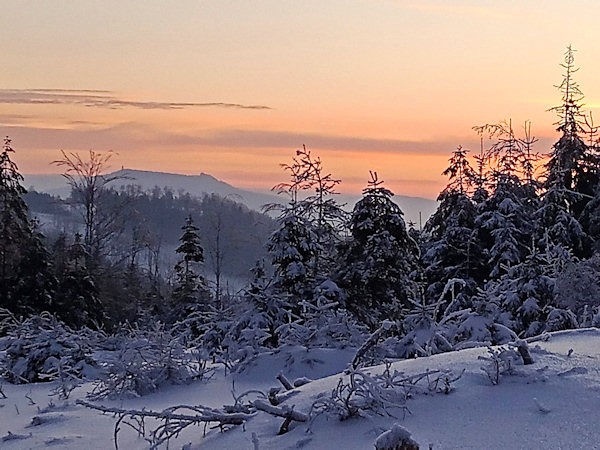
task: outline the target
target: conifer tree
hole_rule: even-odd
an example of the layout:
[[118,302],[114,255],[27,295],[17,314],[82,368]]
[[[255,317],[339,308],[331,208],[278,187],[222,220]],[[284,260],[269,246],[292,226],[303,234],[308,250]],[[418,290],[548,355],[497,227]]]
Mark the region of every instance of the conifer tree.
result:
[[182,228],[183,233],[180,239],[180,244],[176,251],[176,253],[181,255],[181,260],[176,264],[175,269],[177,277],[176,282],[176,287],[173,293],[173,297],[177,306],[182,307],[184,311],[197,304],[201,301],[206,300],[206,292],[204,280],[197,271],[197,266],[204,261],[203,251],[198,233],[199,229],[195,225],[190,214],[186,219],[185,225]]
[[27,214],[27,207],[22,196],[27,192],[22,185],[23,179],[16,165],[11,159],[11,153],[15,153],[11,146],[11,140],[6,136],[0,157],[0,283],[3,287],[0,291],[0,306],[12,309],[17,305],[12,304],[15,300],[13,296],[13,285],[18,264],[22,256],[21,251],[21,246],[29,238],[29,224]]
[[289,196],[288,205],[270,205],[269,208],[276,207],[282,211],[278,219],[279,227],[271,236],[267,246],[275,272],[273,289],[278,289],[282,295],[289,296],[294,314],[301,317],[304,309],[300,306],[300,302],[311,301],[315,294],[316,285],[326,279],[330,272],[335,260],[336,245],[340,238],[340,230],[345,221],[345,213],[334,199],[336,186],[341,182],[324,171],[320,157],[314,157],[305,146],[298,150],[291,164],[282,164],[283,168],[290,173],[290,180],[275,186],[273,190]]
[[277,348],[280,344],[280,327],[291,318],[291,306],[288,295],[280,292],[267,276],[263,262],[258,262],[252,270],[253,279],[245,293],[245,297],[253,307],[243,315],[236,326],[237,339],[256,350],[258,347]]
[[73,242],[68,246],[65,235],[59,236],[53,248],[56,275],[58,282],[54,304],[53,311],[59,318],[72,327],[93,326],[104,323],[103,308],[99,298],[99,292],[92,273],[87,265],[88,256],[80,234],[76,232]]
[[[468,297],[473,294],[485,276],[484,266],[485,262],[480,245],[475,224],[477,213],[476,206],[467,194],[475,174],[467,158],[467,151],[459,147],[450,158],[450,165],[442,174],[449,176],[449,183],[438,197],[439,204],[436,211],[425,225],[426,240],[424,258],[425,266],[425,275],[428,285],[426,292],[426,298],[429,303],[438,301],[448,281],[454,279],[461,279],[466,283],[457,300],[464,307]],[[444,299],[447,304],[451,300],[448,293]]]
[[16,272],[16,283],[14,289],[15,298],[18,302],[18,310],[28,313],[35,313],[54,310],[54,298],[56,286],[56,279],[52,272],[50,256],[43,243],[43,236],[39,230],[38,222],[33,220],[29,222],[31,228],[29,238],[21,246],[21,257]]
[[11,140],[6,136],[0,155],[0,287],[0,306],[15,311],[28,313],[33,312],[40,312],[48,309],[52,299],[54,280],[51,273],[48,254],[42,242],[43,237],[35,223],[29,219],[27,207],[23,198],[26,191],[22,185],[23,179],[16,164],[11,160],[11,155],[14,151],[11,146]]
[[322,249],[318,242],[318,235],[311,222],[297,214],[294,209],[286,210],[279,220],[280,228],[271,235],[267,247],[271,257],[272,263],[275,268],[275,285],[284,292],[296,297],[310,297],[315,277],[313,269],[315,260]]
[[549,161],[546,166],[546,174],[543,187],[548,191],[554,190],[551,200],[559,202],[562,208],[566,208],[567,213],[578,219],[586,205],[593,196],[595,187],[598,183],[599,159],[585,142],[582,136],[585,132],[581,102],[583,95],[578,84],[574,79],[574,75],[579,69],[574,66],[574,50],[569,46],[565,54],[565,61],[561,66],[565,71],[562,81],[558,88],[562,95],[562,104],[551,109],[557,112],[559,118],[557,130],[561,133],[560,139],[554,144]]
[[549,161],[545,167],[546,171],[543,186],[544,190],[541,206],[537,213],[538,243],[547,233],[551,242],[573,251],[576,256],[585,256],[589,254],[590,240],[578,220],[583,212],[586,205],[593,196],[593,190],[598,180],[598,165],[593,155],[581,136],[584,131],[582,124],[581,100],[583,95],[573,75],[578,70],[574,65],[574,52],[570,45],[565,54],[565,63],[561,65],[565,70],[562,83],[558,87],[562,95],[562,104],[552,109],[557,112],[559,118],[557,130],[563,134],[554,146]]
[[297,150],[291,164],[282,164],[283,168],[290,173],[290,181],[276,185],[273,189],[280,194],[287,194],[290,198],[288,205],[283,208],[279,221],[282,225],[292,219],[301,222],[301,226],[314,232],[314,240],[312,260],[305,262],[308,275],[313,279],[322,276],[326,276],[335,258],[335,247],[339,240],[341,230],[345,224],[347,215],[335,200],[336,186],[342,181],[325,172],[320,158],[314,156],[304,145],[301,149]]
[[518,334],[526,336],[534,336],[546,331],[554,331],[548,328],[547,322],[550,314],[560,315],[556,293],[556,279],[565,266],[572,262],[572,254],[559,246],[555,246],[550,242],[544,246],[544,250],[540,251],[535,244],[528,249],[528,253],[522,262],[508,269],[507,273],[497,280],[491,281],[486,287],[485,295],[494,303],[500,306],[504,316],[503,322]]
[[383,319],[399,318],[401,307],[407,303],[411,281],[409,276],[414,269],[415,254],[418,250],[416,243],[409,237],[400,207],[392,199],[393,193],[382,186],[383,181],[379,180],[376,173],[372,172],[367,188],[363,190],[363,196],[354,207],[350,221],[350,236],[341,249],[340,266],[337,278],[338,285],[347,292],[346,307],[364,323],[373,328]]
[[480,134],[486,133],[495,140],[489,150],[490,159],[494,162],[492,191],[488,198],[479,205],[479,214],[476,221],[483,248],[488,252],[489,276],[493,278],[499,277],[511,266],[517,264],[521,261],[533,230],[531,225],[536,204],[535,191],[523,183],[524,174],[523,163],[529,171],[532,156],[531,145],[535,140],[528,134],[525,140],[517,139],[510,120],[496,124],[489,124],[476,128]]

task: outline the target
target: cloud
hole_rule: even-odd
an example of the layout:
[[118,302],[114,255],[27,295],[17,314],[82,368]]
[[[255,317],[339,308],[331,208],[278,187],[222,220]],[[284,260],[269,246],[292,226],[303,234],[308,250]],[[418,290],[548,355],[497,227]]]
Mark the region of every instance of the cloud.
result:
[[310,149],[337,151],[373,152],[407,154],[449,154],[460,143],[467,148],[472,144],[474,149],[477,142],[453,142],[449,139],[425,142],[345,136],[279,131],[229,129],[183,133],[175,133],[132,122],[101,128],[82,125],[75,128],[46,128],[23,125],[19,126],[11,125],[4,126],[0,134],[9,134],[19,147],[41,149],[53,148],[69,150],[88,149],[107,149],[122,150],[148,148],[164,148],[183,153],[203,148],[237,151],[241,149],[258,152],[262,149],[272,149],[293,150],[304,144]]
[[[249,130],[241,130],[229,129],[213,131],[197,137],[181,136],[180,144],[184,144],[188,139],[190,143],[197,142],[206,145],[234,148],[239,147],[274,148],[293,149],[305,145],[309,148],[336,151],[353,151],[364,152],[368,151],[388,153],[423,154],[446,154],[453,150],[460,142],[458,141],[453,143],[446,140],[421,142],[395,139],[384,139],[354,136],[344,136],[313,133],[300,133],[281,131]],[[466,146],[471,142],[462,142]]]
[[[294,150],[305,144],[307,148],[316,150],[405,154],[448,155],[460,144],[465,148],[477,152],[479,148],[479,141],[475,135],[470,139],[449,137],[423,142],[350,136],[343,136],[309,133],[300,133],[281,131],[227,129],[221,130],[175,133],[132,122],[108,127],[79,126],[75,128],[44,128],[24,125],[20,126],[10,125],[2,127],[0,135],[10,135],[17,147],[34,149],[97,150],[112,149],[116,151],[133,152],[145,149],[164,149],[182,154],[200,151],[226,151],[259,154],[268,149],[287,150]],[[534,147],[540,151],[548,150],[555,139],[550,137],[540,136],[540,140]]]
[[113,92],[100,90],[41,89],[0,89],[0,103],[6,104],[77,105],[88,107],[119,109],[128,107],[142,109],[153,109],[170,110],[202,107],[210,107],[257,110],[267,110],[272,108],[264,105],[248,105],[236,103],[218,102],[207,102],[203,103],[191,102],[172,102],[138,101],[122,99],[115,96]]

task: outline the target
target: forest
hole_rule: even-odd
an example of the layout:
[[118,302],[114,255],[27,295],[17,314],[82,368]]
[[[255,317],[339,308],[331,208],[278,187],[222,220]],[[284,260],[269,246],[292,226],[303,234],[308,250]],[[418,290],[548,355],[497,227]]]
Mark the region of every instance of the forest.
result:
[[[360,379],[362,368],[393,360],[418,358],[478,346],[513,345],[527,364],[528,350],[522,340],[562,330],[600,326],[600,136],[590,114],[584,112],[571,48],[566,53],[560,103],[556,108],[558,138],[551,149],[539,149],[529,122],[519,129],[510,120],[473,127],[481,142],[480,149],[455,148],[444,173],[449,182],[438,198],[438,209],[422,227],[407,222],[380,174],[371,171],[360,200],[351,208],[335,201],[340,180],[330,173],[321,159],[304,146],[296,150],[291,162],[282,164],[286,179],[273,188],[284,201],[265,207],[276,220],[216,195],[198,198],[164,189],[142,192],[134,186],[119,190],[110,187],[111,177],[104,172],[111,154],[90,151],[87,156],[63,152],[57,162],[72,189],[71,198],[58,205],[26,191],[13,157],[13,144],[7,136],[0,157],[0,328],[0,376],[14,384],[58,380],[64,399],[83,379],[96,379],[91,401],[127,394],[144,395],[166,384],[201,379],[217,366],[234,373],[248,366],[262,354],[293,346],[307,349],[352,349],[351,370]],[[260,400],[210,416],[220,426],[240,424],[258,409],[286,420],[280,431],[284,434],[291,423],[309,420],[280,406],[275,392],[270,405]],[[46,236],[26,205],[37,202],[71,217],[75,225],[56,235]],[[352,407],[334,399],[314,408],[353,417],[365,404]],[[159,446],[177,433],[163,427],[150,444]],[[248,278],[242,289],[229,287],[228,277]],[[109,362],[96,357],[98,347],[116,354]],[[160,253],[167,244],[175,247],[173,262]],[[491,359],[502,366],[500,354],[490,350]],[[160,232],[145,225],[160,222]],[[259,255],[256,261],[247,261],[245,255]],[[281,384],[293,388],[284,376]]]

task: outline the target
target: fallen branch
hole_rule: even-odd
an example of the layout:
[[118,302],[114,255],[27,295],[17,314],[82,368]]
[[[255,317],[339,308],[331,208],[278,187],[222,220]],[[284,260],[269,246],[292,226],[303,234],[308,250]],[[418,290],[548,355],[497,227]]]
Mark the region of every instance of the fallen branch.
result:
[[[155,449],[172,438],[177,436],[181,431],[191,425],[206,424],[213,422],[221,429],[226,425],[242,425],[255,414],[241,413],[229,413],[203,406],[194,406],[180,405],[171,407],[159,412],[150,410],[132,410],[96,405],[77,399],[76,404],[105,413],[113,414],[118,417],[114,430],[114,436],[115,448],[118,450],[118,443],[117,439],[121,422],[128,425],[151,444],[151,449]],[[147,417],[164,422],[147,434],[145,423]],[[194,414],[181,414],[181,410],[190,411]],[[124,422],[125,418],[136,421],[134,423]]]
[[280,426],[279,434],[284,434],[289,430],[289,426],[293,421],[302,422],[307,422],[310,417],[306,414],[296,410],[287,406],[280,407],[272,405],[261,400],[254,400],[253,405],[256,410],[262,411],[275,416],[280,417],[285,419],[284,423]]
[[287,377],[281,372],[276,377],[279,382],[280,380],[280,382],[287,391],[294,389],[294,387]]
[[372,333],[369,337],[361,346],[357,351],[351,363],[352,369],[356,369],[359,367],[361,360],[369,350],[377,344],[381,337],[390,332],[396,326],[395,323],[388,320],[384,320],[380,327],[376,331]]

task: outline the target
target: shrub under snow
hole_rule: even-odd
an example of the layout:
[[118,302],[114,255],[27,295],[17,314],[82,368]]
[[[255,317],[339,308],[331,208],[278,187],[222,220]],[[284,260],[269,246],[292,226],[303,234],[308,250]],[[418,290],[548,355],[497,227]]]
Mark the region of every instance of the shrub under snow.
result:
[[52,380],[57,367],[67,367],[74,376],[85,377],[95,372],[96,363],[91,356],[92,349],[86,333],[78,333],[72,330],[53,316],[45,312],[21,321],[3,310],[2,330],[6,335],[0,338],[0,349],[5,350],[5,356],[0,366],[0,372],[9,382],[17,384]]
[[178,384],[201,378],[207,373],[205,356],[202,352],[184,347],[176,336],[160,322],[153,327],[145,330],[131,327],[122,338],[122,343],[113,360],[109,362],[106,368],[107,375],[98,381],[94,389],[88,396],[92,399],[109,398],[133,396],[141,396],[155,391],[162,385],[170,382]]

